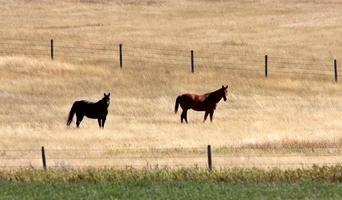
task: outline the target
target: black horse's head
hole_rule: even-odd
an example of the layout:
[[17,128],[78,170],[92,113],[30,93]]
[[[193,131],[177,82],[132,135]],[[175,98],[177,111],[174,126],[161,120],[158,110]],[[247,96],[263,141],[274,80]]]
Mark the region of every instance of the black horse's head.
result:
[[222,93],[222,96],[225,102],[226,101],[227,101],[228,85],[224,86],[223,84],[221,89]]
[[104,94],[104,98],[103,96],[102,100],[108,108],[109,105],[110,103],[110,93],[108,93],[108,96],[105,92]]

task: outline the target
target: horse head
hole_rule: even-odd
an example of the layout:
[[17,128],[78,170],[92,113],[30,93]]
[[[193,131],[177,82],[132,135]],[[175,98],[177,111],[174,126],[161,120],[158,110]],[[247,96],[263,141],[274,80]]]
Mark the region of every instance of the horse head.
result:
[[222,93],[221,93],[224,100],[225,101],[227,101],[228,85],[224,86],[223,84],[221,89]]
[[103,96],[102,100],[108,108],[109,105],[110,103],[110,93],[108,93],[108,96],[105,92],[104,94],[104,98]]

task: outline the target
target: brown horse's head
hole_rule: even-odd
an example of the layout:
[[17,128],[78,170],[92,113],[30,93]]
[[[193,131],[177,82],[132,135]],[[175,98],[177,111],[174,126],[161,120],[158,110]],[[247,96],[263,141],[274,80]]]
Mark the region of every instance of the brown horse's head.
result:
[[110,102],[110,93],[108,93],[108,96],[105,92],[104,94],[104,97],[102,99],[103,103],[104,101],[106,105],[109,106]]
[[226,101],[227,101],[228,85],[224,86],[223,84],[221,89],[222,93],[222,96],[225,102]]

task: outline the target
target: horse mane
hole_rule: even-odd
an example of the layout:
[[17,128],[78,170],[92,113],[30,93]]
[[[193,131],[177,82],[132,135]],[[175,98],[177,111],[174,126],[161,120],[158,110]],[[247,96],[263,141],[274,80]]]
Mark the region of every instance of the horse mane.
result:
[[220,92],[221,89],[222,91],[222,88],[219,89],[212,92],[204,94],[208,96],[207,98],[210,99],[216,97],[216,94]]
[[96,102],[96,103],[100,103],[104,101],[104,98],[101,99]]
[[105,101],[105,97],[102,98],[95,103],[99,103]]
[[218,103],[221,99],[223,96],[220,94],[222,89],[224,88],[220,88],[212,92],[205,94],[206,96],[207,94],[207,100],[212,101]]
[[103,97],[103,98],[96,102],[95,104],[102,105],[106,105],[107,107],[106,102],[106,97]]

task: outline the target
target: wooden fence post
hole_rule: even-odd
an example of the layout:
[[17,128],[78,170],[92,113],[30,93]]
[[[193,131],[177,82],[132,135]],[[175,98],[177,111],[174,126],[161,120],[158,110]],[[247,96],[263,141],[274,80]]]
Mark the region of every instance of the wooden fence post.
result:
[[335,78],[335,82],[339,81],[338,80],[338,75],[337,66],[337,62],[335,58],[334,60],[334,70]]
[[46,159],[44,146],[41,147],[42,158],[43,166],[44,170],[47,170]]
[[119,57],[120,61],[120,68],[124,67],[123,66],[123,55],[122,48],[122,44],[119,44],[119,53],[120,59]]
[[191,72],[194,73],[194,52],[195,51],[191,50]]
[[268,55],[265,55],[265,78],[267,78],[268,74]]
[[54,50],[53,39],[51,39],[51,54],[50,54],[51,56],[51,60],[54,60]]
[[207,147],[208,161],[208,167],[209,171],[212,171],[212,158],[211,145],[208,145]]

